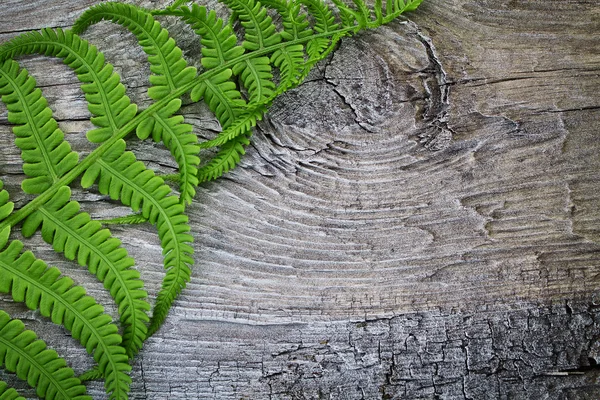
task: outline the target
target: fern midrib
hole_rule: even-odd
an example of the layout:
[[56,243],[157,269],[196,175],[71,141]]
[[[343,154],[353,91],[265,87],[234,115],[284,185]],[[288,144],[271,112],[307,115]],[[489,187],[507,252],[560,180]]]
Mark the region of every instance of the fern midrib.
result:
[[10,348],[20,354],[23,358],[27,359],[30,363],[36,366],[37,370],[42,372],[44,376],[46,376],[49,381],[53,382],[54,387],[58,388],[59,392],[62,394],[64,399],[69,399],[69,395],[67,391],[60,385],[60,381],[54,378],[54,376],[49,372],[33,357],[28,354],[25,350],[15,346],[12,342],[0,336],[0,343],[4,344],[5,346]]
[[[0,259],[0,265],[6,270],[26,281],[32,286],[37,287],[40,291],[44,292],[49,296],[54,298],[58,302],[62,304],[65,308],[70,310],[81,321],[87,326],[97,339],[98,344],[102,346],[105,354],[112,354],[108,351],[110,347],[104,342],[103,338],[91,323],[84,317],[68,302],[60,296],[51,291],[34,279],[31,278],[17,269],[12,267]],[[113,374],[118,375],[119,371],[112,357],[106,357],[113,368]],[[115,380],[116,384],[114,393],[120,392],[119,378],[117,376]],[[69,399],[67,395],[66,399]]]
[[[104,254],[95,246],[88,245],[89,241],[80,236],[77,232],[64,223],[59,218],[55,218],[54,215],[43,207],[40,207],[39,211],[62,229],[68,232],[71,236],[75,237],[78,241],[93,251],[99,258],[105,262],[107,266],[111,269],[124,290],[128,304],[132,311],[131,315],[133,321],[130,325],[135,333],[137,330],[137,319],[134,312],[136,309],[134,300],[131,296],[130,290],[126,289],[127,287],[126,283],[119,272],[105,254]],[[123,347],[127,349],[126,342]]]
[[39,131],[37,126],[32,116],[26,99],[21,90],[19,90],[19,86],[17,82],[1,69],[0,70],[0,74],[4,76],[7,80],[13,87],[19,98],[19,99],[24,106],[23,108],[27,118],[29,124],[31,128],[32,134],[38,146],[37,146],[40,150],[53,182],[56,182],[58,179],[58,174],[55,169],[47,152],[43,140],[39,136]]
[[[0,231],[9,226],[14,226],[46,202],[63,186],[67,186],[98,160],[112,145],[132,132],[139,123],[167,105],[171,101],[180,97],[198,84],[203,82],[238,63],[250,58],[268,54],[288,45],[305,43],[313,39],[338,35],[343,35],[354,30],[354,27],[346,27],[333,32],[325,32],[292,41],[282,42],[263,49],[245,53],[229,61],[218,67],[206,71],[189,82],[173,91],[162,99],[157,101],[141,112],[122,127],[115,130],[115,135],[103,143],[94,150],[74,168],[64,175],[49,188],[0,223]],[[44,44],[63,47],[71,53],[71,48],[63,44],[50,41],[35,42],[39,45]],[[0,53],[0,61],[4,58]]]

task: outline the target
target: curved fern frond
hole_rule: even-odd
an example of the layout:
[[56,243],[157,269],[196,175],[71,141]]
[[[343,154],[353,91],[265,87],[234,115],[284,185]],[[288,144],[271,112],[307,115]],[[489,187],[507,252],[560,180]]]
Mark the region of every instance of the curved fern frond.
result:
[[233,73],[241,78],[243,84],[249,95],[249,102],[252,104],[261,103],[272,97],[275,87],[273,80],[272,70],[269,57],[264,56],[246,60],[235,65],[233,69]]
[[25,69],[20,69],[16,62],[9,60],[0,65],[0,94],[8,110],[8,120],[15,125],[13,131],[17,137],[15,143],[22,150],[23,166],[23,171],[29,177],[22,182],[22,187],[25,192],[31,194],[38,194],[44,191],[78,163],[79,158],[77,153],[72,151],[69,143],[65,141],[63,132],[58,128],[58,124],[52,117],[52,113],[40,89],[36,87],[35,79],[29,75]]
[[[150,80],[151,86],[148,90],[148,95],[155,100],[160,100],[177,88],[190,82],[196,76],[197,70],[193,67],[189,67],[183,57],[182,51],[168,33],[152,15],[141,8],[131,5],[111,2],[96,5],[85,11],[83,15],[78,19],[73,29],[75,33],[83,32],[89,26],[102,20],[108,20],[122,25],[130,30],[137,38],[144,51],[148,56],[152,73]],[[180,171],[180,189],[182,202],[190,204],[195,193],[197,167],[200,162],[198,157],[197,138],[192,132],[192,126],[184,123],[182,117],[170,117],[180,109],[181,101],[170,101],[168,106],[153,114],[137,127],[136,133],[140,139],[145,139],[151,135],[156,142],[162,141],[177,161]]]
[[[334,33],[338,30],[339,26],[335,19],[332,9],[323,2],[319,0],[299,0],[299,2],[305,6],[314,20],[314,24],[313,29],[318,33]],[[330,42],[330,38],[326,37],[318,37],[310,40],[307,44],[306,50],[310,59],[321,59],[324,51],[328,46]]]
[[[241,46],[248,51],[255,51],[267,48],[280,43],[281,37],[268,13],[266,8],[262,6],[260,2],[253,0],[220,0],[232,9],[244,28],[244,40]],[[272,79],[271,67],[268,56],[259,57],[247,59],[235,65],[233,71],[236,75],[240,76],[244,86],[248,92],[250,98],[250,102],[260,102],[270,97],[275,86]]]
[[223,20],[219,18],[214,10],[207,11],[206,7],[194,3],[191,8],[183,5],[180,9],[169,12],[169,15],[173,15],[181,17],[201,38],[201,51],[202,55],[201,62],[204,68],[208,70],[224,65],[228,61],[234,60],[246,52],[243,46],[237,46],[237,38],[230,24],[225,24]]
[[42,315],[49,317],[57,324],[63,324],[86,348],[88,352],[93,354],[105,376],[107,392],[112,392],[111,398],[126,399],[130,379],[126,374],[131,368],[127,362],[127,357],[122,347],[119,346],[121,339],[117,332],[117,327],[110,323],[110,317],[103,313],[103,308],[90,297],[86,296],[83,288],[75,286],[69,278],[59,278],[60,272],[55,268],[48,269],[45,263],[37,259],[29,252],[21,253],[23,246],[20,241],[13,241],[0,255],[0,266],[4,279],[0,286],[0,291],[11,294],[15,301],[25,302],[30,309],[39,309]]
[[0,292],[11,294],[15,301],[24,303],[32,310],[39,309],[42,315],[51,319],[54,323],[63,325],[93,356],[104,376],[107,393],[111,393],[111,399],[127,399],[127,394],[131,380],[127,374],[131,370],[125,350],[120,346],[121,340],[117,326],[111,323],[111,317],[104,313],[104,309],[91,297],[86,295],[84,288],[73,285],[73,281],[67,277],[61,277],[60,271],[54,267],[50,268],[42,261],[38,259],[29,251],[23,252],[23,243],[14,239],[4,251],[0,252],[0,271],[3,277],[0,283]]
[[199,184],[196,177],[200,160],[198,156],[199,149],[197,137],[193,132],[193,127],[189,124],[183,123],[184,119],[181,115],[170,116],[181,107],[181,100],[175,99],[161,109],[152,113],[152,115],[137,126],[136,131],[137,135],[140,139],[144,139],[151,135],[155,142],[162,141],[174,157],[179,167],[179,177],[178,181],[179,185],[181,202],[191,204],[193,198],[195,194],[195,187]]
[[89,214],[81,212],[79,203],[70,200],[71,190],[64,185],[51,200],[30,216],[23,223],[22,232],[25,237],[33,235],[41,225],[42,238],[53,247],[55,251],[62,253],[70,260],[76,260],[81,266],[87,266],[90,272],[96,275],[110,293],[117,305],[123,329],[123,340],[122,345],[130,359],[140,350],[147,334],[146,324],[149,320],[147,313],[151,307],[146,300],[147,294],[143,289],[143,282],[138,271],[131,268],[134,264],[134,260],[130,258],[118,239],[112,237],[110,231],[103,229],[99,222],[91,220]]
[[[36,34],[29,34],[14,39],[0,48],[0,61],[3,57],[36,52],[42,50],[49,55],[64,57],[67,64],[74,68],[80,80],[91,83],[82,86],[88,99],[90,91],[97,103],[90,103],[89,107],[92,113],[99,113],[103,110],[117,108],[117,113],[106,113],[107,120],[116,121],[115,116],[122,118],[118,124],[107,128],[111,138],[86,158],[78,167],[70,172],[70,179],[77,177],[77,169],[85,173],[82,178],[82,185],[87,188],[100,176],[99,188],[101,192],[121,201],[135,210],[142,207],[142,215],[157,226],[163,249],[165,267],[167,271],[150,324],[149,334],[156,331],[166,316],[166,311],[176,296],[189,280],[193,249],[189,244],[192,240],[186,218],[183,214],[184,209],[175,196],[168,196],[170,189],[141,163],[137,162],[131,152],[124,153],[125,144],[121,139],[117,139],[112,135],[123,135],[123,123],[130,127],[137,124],[131,121],[130,112],[135,110],[135,105],[130,106],[129,99],[124,95],[115,103],[110,101],[112,93],[120,94],[125,89],[119,82],[119,76],[112,73],[112,67],[109,63],[103,66],[104,58],[101,53],[71,32],[59,30],[55,32],[48,29]],[[26,216],[25,211],[32,213],[60,189],[56,183],[52,188],[52,192],[47,191],[21,209],[18,217],[12,216],[11,224]],[[92,55],[91,61],[86,57],[80,54],[83,51]],[[160,110],[151,106],[150,109],[156,113]],[[78,44],[77,49],[70,48],[74,44]],[[100,139],[100,135],[94,135],[94,139]],[[100,96],[100,100],[93,96]]]
[[7,383],[3,381],[0,381],[0,400],[25,400],[25,398],[19,395],[17,391],[15,389],[8,387]]
[[239,163],[241,157],[245,152],[244,146],[248,146],[249,142],[250,133],[247,134],[239,135],[230,140],[221,146],[216,156],[206,165],[200,168],[198,175],[199,182],[203,182],[213,180],[217,178],[230,170]]
[[[178,16],[191,26],[195,33],[201,37],[201,63],[206,70],[218,69],[227,63],[240,57],[246,50],[241,46],[237,46],[237,38],[230,25],[224,23],[212,9],[209,13],[205,7],[193,4],[191,9],[184,5],[180,9],[169,8],[161,14]],[[213,76],[199,82],[192,90],[190,95],[193,101],[198,101],[203,98],[206,103],[217,118],[223,128],[229,126],[241,112],[246,103],[242,98],[241,94],[232,78],[231,68],[225,68]]]
[[190,96],[193,101],[199,101],[202,97],[217,118],[223,128],[228,127],[243,111],[242,106],[246,104],[242,99],[235,83],[230,79],[233,73],[231,69],[227,68],[207,79],[202,81],[192,89]]
[[82,84],[89,110],[92,114],[91,122],[99,128],[88,131],[87,136],[90,141],[97,143],[105,141],[126,124],[136,115],[137,108],[125,94],[125,87],[121,84],[119,75],[113,72],[113,66],[105,62],[104,55],[88,42],[68,30],[46,28],[38,32],[31,32],[18,37],[3,45],[0,49],[0,60],[26,54],[39,53],[60,58],[75,71]]
[[[5,369],[16,374],[21,379],[27,381],[30,386],[36,388],[36,392],[39,397],[50,399],[79,400],[93,400],[86,393],[86,389],[74,375],[73,370],[68,367],[64,359],[60,358],[54,350],[48,349],[46,345],[42,340],[38,340],[34,332],[29,330],[25,330],[24,324],[19,320],[13,319],[5,312],[0,309],[0,365],[4,365]],[[12,396],[12,391],[5,391],[1,398],[12,399],[21,398]]]
[[152,170],[147,169],[142,162],[137,161],[133,153],[125,151],[125,144],[124,140],[118,140],[100,160],[86,171],[81,180],[82,187],[89,187],[98,180],[98,187],[100,192],[131,207],[135,211],[141,210],[142,216],[157,226],[159,236],[163,250],[165,268],[167,272],[157,299],[148,331],[148,336],[152,335],[160,326],[164,320],[167,311],[177,295],[185,286],[190,279],[191,271],[190,267],[193,263],[191,243],[193,239],[189,233],[190,229],[187,223],[187,217],[183,213],[183,207],[175,196],[169,195],[170,189],[161,178],[157,177]]
[[150,13],[136,6],[132,5],[114,2],[106,2],[94,6],[85,11],[72,28],[75,33],[81,33],[91,25],[103,20],[108,20],[122,25],[131,31],[137,38],[145,53],[149,55],[152,73],[150,80],[152,86],[148,91],[149,96],[156,101],[163,98],[173,90],[191,81],[197,74],[196,68],[187,66],[187,62],[183,58],[183,52],[169,36],[168,31],[161,26]]
[[[176,296],[190,279],[192,260],[192,238],[184,210],[193,197],[198,183],[218,177],[238,163],[254,127],[277,96],[302,82],[314,65],[328,55],[342,38],[364,29],[377,27],[418,6],[421,0],[378,0],[370,9],[363,0],[354,0],[352,8],[343,0],[332,0],[338,10],[321,0],[220,0],[233,10],[232,18],[225,24],[214,12],[197,5],[185,6],[186,0],[178,0],[166,10],[149,12],[138,7],[110,2],[101,4],[85,12],[74,28],[79,31],[101,20],[109,20],[124,25],[134,34],[147,54],[151,69],[149,97],[155,101],[139,112],[126,95],[119,77],[96,48],[70,31],[48,29],[19,36],[0,47],[0,95],[8,107],[9,120],[17,125],[14,129],[24,162],[24,191],[38,195],[17,210],[0,184],[0,251],[8,244],[11,228],[24,219],[22,234],[30,235],[41,226],[42,237],[67,257],[85,265],[103,281],[118,305],[124,332],[123,339],[102,308],[55,268],[49,268],[29,252],[22,252],[22,243],[14,240],[0,255],[0,289],[71,330],[98,362],[98,369],[83,375],[86,379],[103,376],[111,398],[125,399],[130,384],[128,359],[140,349],[143,340],[159,328]],[[84,188],[97,182],[99,191],[140,212],[138,216],[106,222],[147,221],[156,224],[163,251],[166,274],[148,327],[147,304],[139,275],[120,243],[70,199],[69,185],[80,177]],[[32,52],[60,58],[75,71],[82,86],[95,129],[88,132],[86,137],[98,144],[81,162],[65,140],[33,79],[9,59]],[[126,152],[124,138],[135,131],[141,140],[150,137],[165,144],[177,160],[181,197],[173,196],[169,187],[130,152]],[[152,15],[175,15],[187,22],[200,37],[203,72],[188,66],[175,42]],[[193,101],[203,100],[221,123],[222,131],[216,138],[199,145],[190,125],[179,114],[182,96],[189,94]],[[59,361],[48,361],[48,365],[40,364],[32,382],[47,398],[88,398],[73,388],[75,395],[58,396],[62,383],[55,379],[55,370],[42,371]],[[37,360],[7,341],[2,342],[2,319],[0,314],[0,362],[7,358],[23,377]],[[199,169],[199,150],[221,145],[215,157]],[[282,28],[279,32],[266,9],[280,13]],[[233,29],[234,21],[240,21],[244,35],[241,46]],[[78,388],[82,386],[71,372],[58,372]],[[40,378],[41,374],[56,383],[56,391]],[[44,354],[45,345],[34,345],[35,349]]]

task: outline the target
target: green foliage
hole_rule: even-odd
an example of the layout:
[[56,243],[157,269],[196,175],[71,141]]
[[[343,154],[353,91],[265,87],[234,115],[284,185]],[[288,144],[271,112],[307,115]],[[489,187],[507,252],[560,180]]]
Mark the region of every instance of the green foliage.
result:
[[[55,350],[47,349],[45,343],[37,338],[34,332],[24,329],[24,325],[21,321],[12,319],[8,314],[0,310],[0,363],[7,370],[14,373],[21,379],[25,380],[31,386],[37,388],[37,395],[42,398],[55,399],[92,400],[86,393],[86,389],[74,375],[73,370],[67,367],[65,360],[59,357]],[[5,389],[4,396],[9,399],[12,394]]]
[[[337,10],[320,0],[221,0],[234,14],[228,23],[206,7],[179,0],[163,10],[146,10],[135,6],[113,2],[100,3],[84,12],[71,30],[51,29],[25,33],[0,46],[0,90],[23,162],[23,192],[35,197],[17,210],[0,181],[0,290],[66,329],[92,354],[98,366],[77,378],[63,360],[17,320],[0,311],[0,364],[37,389],[38,396],[53,399],[87,399],[82,380],[103,379],[111,399],[126,399],[130,383],[131,360],[140,351],[145,340],[159,329],[174,301],[190,279],[193,260],[193,241],[184,208],[193,201],[197,184],[217,178],[237,165],[254,127],[278,95],[299,85],[314,65],[332,52],[340,39],[367,28],[375,28],[418,6],[422,0],[377,0],[372,10],[361,0],[354,0],[354,7],[335,0]],[[97,146],[84,157],[72,150],[36,82],[14,59],[31,53],[60,58],[77,75],[95,126],[86,137]],[[122,25],[136,37],[150,64],[148,96],[153,102],[143,110],[129,100],[119,76],[97,48],[77,35],[102,19]],[[121,243],[103,225],[147,222],[155,226],[163,250],[165,273],[152,313],[140,275]],[[87,268],[107,289],[117,305],[122,332],[97,302],[58,270],[37,259],[19,240],[9,240],[12,229],[19,223],[25,238],[41,232],[41,237],[59,253]],[[178,173],[167,177],[178,182],[179,196],[129,151],[125,140],[133,131],[141,141],[150,138],[167,146],[178,165]],[[79,203],[71,199],[71,186],[79,182],[84,189],[96,190],[129,207],[137,214],[100,222],[80,210]],[[212,139],[199,143],[191,125],[178,113],[186,93],[193,102],[203,101],[218,119],[223,131]],[[157,19],[165,15],[181,18],[199,37],[201,48],[200,71],[186,63],[183,53]],[[18,399],[20,395],[0,380],[0,399]],[[200,163],[200,150],[219,146],[213,158]],[[233,28],[237,20],[244,32],[240,43]],[[272,13],[279,14],[282,30],[273,22]]]

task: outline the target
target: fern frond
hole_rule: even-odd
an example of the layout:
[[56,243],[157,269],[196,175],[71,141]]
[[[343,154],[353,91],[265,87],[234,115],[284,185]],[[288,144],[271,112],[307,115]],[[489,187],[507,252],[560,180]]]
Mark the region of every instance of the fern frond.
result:
[[306,14],[301,13],[301,5],[299,2],[287,0],[262,0],[261,4],[278,12],[282,19],[283,30],[280,34],[283,41],[290,41],[303,38],[312,35],[313,31],[309,26],[309,23]]
[[88,42],[68,30],[46,28],[38,32],[31,32],[17,37],[0,47],[0,61],[21,55],[35,53],[39,53],[60,58],[75,71],[82,84],[89,110],[92,114],[91,122],[99,128],[88,131],[87,136],[90,141],[97,143],[105,141],[126,124],[136,115],[137,108],[125,94],[125,87],[121,84],[119,75],[113,72],[113,65],[105,63],[104,55]]
[[75,34],[81,33],[91,25],[104,20],[108,20],[122,25],[131,31],[137,38],[145,53],[149,55],[152,73],[150,80],[152,86],[148,91],[149,96],[156,101],[163,98],[173,90],[191,81],[196,75],[196,68],[187,66],[186,62],[183,58],[183,53],[169,34],[151,14],[137,6],[115,2],[105,2],[94,6],[86,10],[76,22],[73,28]]
[[227,62],[233,60],[245,53],[244,47],[237,45],[237,38],[230,25],[224,23],[222,19],[217,17],[215,10],[207,11],[206,7],[198,5],[194,3],[191,8],[184,6],[169,14],[181,17],[201,38],[201,51],[202,55],[201,62],[204,68],[208,70],[224,65]]
[[250,133],[247,134],[239,135],[230,140],[221,146],[216,156],[206,165],[200,168],[198,176],[199,182],[203,182],[213,180],[217,178],[230,170],[239,163],[241,155],[245,154],[244,146],[248,146],[249,142]]
[[84,382],[98,380],[103,379],[103,375],[102,373],[97,366],[96,366],[91,369],[83,373],[77,377],[81,382]]
[[[191,26],[195,33],[201,37],[201,63],[207,71],[223,67],[227,63],[241,56],[245,50],[242,46],[237,46],[237,38],[230,25],[224,23],[212,9],[209,13],[206,8],[193,3],[192,8],[184,6],[178,9],[170,9],[164,14],[178,16]],[[223,128],[229,126],[241,112],[246,104],[232,78],[231,68],[223,68],[220,72],[205,80],[201,80],[192,90],[190,95],[193,101],[198,101],[202,98],[217,118]]]
[[0,270],[3,278],[0,282],[0,292],[9,293],[16,302],[23,302],[32,310],[39,309],[42,315],[50,318],[54,323],[63,325],[93,356],[105,378],[105,388],[111,395],[111,399],[127,399],[127,394],[131,380],[126,373],[131,370],[125,350],[121,346],[121,337],[118,333],[118,328],[111,321],[111,317],[104,313],[104,309],[91,297],[86,295],[82,287],[73,285],[73,281],[67,277],[60,277],[60,272],[56,267],[48,268],[44,262],[35,258],[31,252],[22,252],[23,244],[14,239],[4,251],[0,252]]
[[[281,37],[268,13],[266,8],[262,6],[260,2],[253,0],[220,0],[234,11],[236,17],[244,28],[244,40],[241,46],[248,51],[254,51],[264,49],[277,44],[281,42]],[[250,102],[260,102],[267,98],[269,98],[275,86],[272,80],[271,66],[268,57],[256,57],[251,59],[247,59],[235,65],[233,69],[234,73],[239,76],[250,97]]]
[[191,271],[190,267],[193,263],[191,243],[193,239],[189,233],[190,229],[187,223],[187,217],[183,213],[183,207],[175,196],[169,195],[171,190],[167,185],[141,162],[137,161],[133,153],[125,151],[125,144],[124,140],[118,140],[100,160],[86,171],[81,180],[82,186],[89,187],[98,180],[98,187],[100,192],[131,207],[135,211],[141,210],[142,216],[157,226],[159,236],[163,250],[165,268],[167,272],[157,299],[148,331],[148,336],[152,335],[160,326],[164,320],[167,311],[177,295],[185,286],[190,279]]
[[[5,190],[3,190],[3,182],[4,181],[0,180],[0,222],[6,218],[11,214],[14,209],[14,203],[8,200],[10,199],[9,193]],[[6,243],[5,238],[4,240],[0,232],[0,243]]]
[[122,345],[130,359],[140,350],[147,334],[146,324],[149,320],[147,313],[150,308],[139,272],[131,268],[136,263],[128,255],[118,239],[112,237],[110,231],[103,229],[99,222],[91,220],[89,214],[81,212],[79,203],[70,200],[71,194],[69,187],[63,186],[52,199],[23,222],[22,232],[25,237],[33,235],[41,225],[42,238],[53,247],[55,251],[62,253],[70,260],[76,260],[81,266],[87,266],[90,272],[96,275],[110,293],[117,305],[123,329],[123,340]]
[[261,103],[272,97],[273,92],[275,89],[275,85],[273,81],[272,69],[269,57],[258,57],[246,60],[235,65],[232,72],[239,77],[248,93],[250,103]]
[[[19,378],[27,381],[30,386],[36,388],[36,392],[39,397],[50,399],[79,400],[93,400],[86,393],[86,389],[74,375],[73,370],[68,367],[64,359],[60,358],[54,350],[48,349],[46,345],[42,340],[38,340],[34,332],[29,330],[25,330],[24,324],[19,320],[13,319],[5,312],[0,309],[0,365],[9,371],[16,373]],[[20,397],[11,397],[11,392],[5,391],[2,399],[8,392],[7,399]]]
[[[332,9],[320,0],[299,0],[299,2],[305,6],[312,17],[313,17],[314,23],[313,29],[318,33],[335,33],[340,26],[336,21]],[[309,59],[321,59],[323,51],[326,49],[330,42],[329,37],[316,37],[308,41],[306,48]]]
[[156,142],[162,141],[174,157],[179,167],[179,179],[180,199],[182,203],[191,204],[193,198],[195,194],[195,187],[199,184],[196,177],[200,160],[198,156],[199,150],[197,137],[193,132],[193,127],[189,124],[184,123],[184,117],[179,115],[171,116],[175,112],[174,109],[179,109],[181,105],[181,100],[175,99],[159,110],[153,113],[146,119],[139,124],[136,129],[136,133],[141,140],[151,135]]
[[135,224],[139,224],[144,223],[149,221],[140,214],[133,214],[129,215],[107,219],[95,220],[103,225],[118,225]]
[[22,187],[25,192],[31,194],[38,194],[44,191],[78,163],[79,158],[77,153],[72,151],[68,142],[64,140],[64,134],[58,127],[57,123],[52,117],[52,112],[36,83],[25,69],[20,69],[16,62],[9,60],[0,65],[0,94],[8,110],[8,121],[14,124],[13,131],[17,137],[15,142],[22,152],[22,157],[24,161],[23,171],[29,177],[22,182]]
[[[196,68],[187,66],[187,62],[183,59],[183,53],[168,33],[152,15],[141,8],[131,5],[112,2],[107,2],[96,5],[85,11],[75,24],[73,29],[75,33],[83,32],[89,26],[102,20],[108,20],[122,25],[130,30],[137,38],[144,51],[148,56],[152,73],[150,80],[151,86],[148,90],[148,95],[155,100],[159,100],[163,98],[174,90],[190,82],[197,74]],[[152,114],[152,118],[148,118],[138,125],[136,132],[140,139],[145,139],[151,135],[156,142],[162,141],[177,161],[180,171],[180,189],[182,202],[190,204],[195,192],[197,167],[201,160],[196,156],[198,152],[196,135],[192,134],[192,126],[183,122],[183,117],[172,117],[180,108],[182,102],[174,100],[170,102],[168,106]]]
[[238,136],[249,133],[251,130],[263,116],[267,109],[267,104],[258,103],[250,105],[243,114],[238,117],[228,128],[219,133],[217,137],[213,139],[200,143],[200,147],[204,149],[215,147],[223,145]]
[[19,395],[17,391],[15,389],[8,387],[7,383],[3,381],[0,381],[0,400],[25,400],[25,398]]
[[243,111],[242,106],[246,104],[242,99],[236,85],[231,79],[233,73],[231,69],[227,68],[220,72],[202,81],[192,89],[190,96],[193,101],[199,101],[202,97],[217,118],[223,128],[228,127],[240,114]]

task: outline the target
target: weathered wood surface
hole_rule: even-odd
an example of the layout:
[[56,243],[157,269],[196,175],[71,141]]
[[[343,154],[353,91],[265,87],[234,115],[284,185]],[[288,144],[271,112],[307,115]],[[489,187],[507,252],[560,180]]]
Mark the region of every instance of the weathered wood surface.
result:
[[[600,362],[598,301],[600,262],[600,94],[600,5],[594,1],[427,0],[405,20],[349,39],[296,90],[281,97],[257,131],[242,166],[219,181],[202,186],[189,212],[195,237],[196,264],[192,281],[177,301],[164,327],[147,343],[133,365],[133,399],[378,399],[598,399],[600,395],[596,361]],[[83,136],[89,117],[74,75],[57,61],[34,57],[21,61],[38,80],[76,151],[90,151]],[[49,26],[67,27],[94,0],[5,1],[0,2],[0,43],[20,32]],[[145,105],[148,69],[140,50],[122,28],[102,23],[85,34],[121,72],[134,101]],[[135,258],[152,297],[157,293],[161,277],[160,247],[151,225],[114,229]],[[23,319],[82,372],[92,359],[60,328],[2,296],[0,307]],[[20,160],[6,121],[6,109],[0,105],[0,175],[18,205],[22,204]],[[27,243],[41,257],[65,270],[116,313],[101,285],[36,239]],[[86,208],[98,218],[126,214],[128,209],[96,195],[75,192]],[[159,146],[131,141],[131,147],[154,168],[171,172],[174,164]],[[214,134],[217,124],[203,106],[186,106],[185,114],[203,136]],[[199,50],[190,32],[183,30],[177,39],[193,58]],[[104,399],[101,384],[91,383],[90,393]]]

